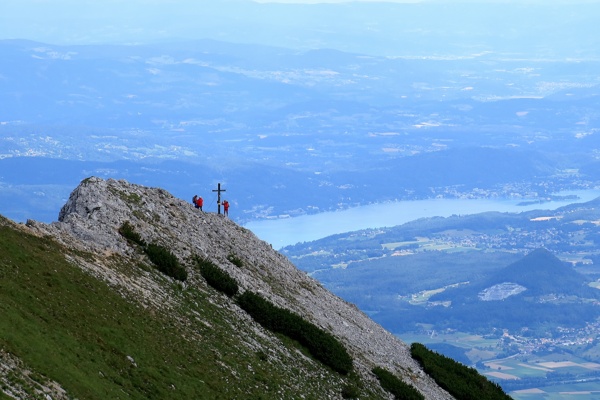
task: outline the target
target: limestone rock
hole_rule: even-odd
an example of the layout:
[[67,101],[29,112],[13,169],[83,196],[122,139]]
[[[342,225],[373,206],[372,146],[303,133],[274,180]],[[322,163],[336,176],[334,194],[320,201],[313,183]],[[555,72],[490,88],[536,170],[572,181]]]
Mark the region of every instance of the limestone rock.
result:
[[[188,270],[189,278],[185,285],[200,285],[200,278],[191,267],[193,255],[207,258],[227,272],[239,282],[241,291],[250,290],[259,293],[278,305],[293,311],[338,337],[345,345],[354,358],[356,370],[366,381],[373,380],[370,370],[376,365],[389,369],[420,390],[427,399],[448,399],[452,398],[421,370],[420,366],[411,358],[408,346],[383,328],[354,306],[329,292],[321,284],[298,269],[286,258],[248,230],[238,225],[223,215],[201,212],[189,202],[176,198],[163,189],[146,187],[118,180],[91,177],[81,182],[60,211],[58,221],[51,224],[28,221],[27,225],[31,231],[52,236],[64,245],[92,252],[103,258],[117,253],[127,257],[142,257],[117,231],[127,220],[147,243],[157,243],[171,250]],[[86,268],[115,285],[146,296],[146,300],[162,307],[169,303],[167,296],[158,299],[150,280],[142,277],[135,282],[119,274],[102,263],[89,262]],[[244,266],[238,267],[227,259],[233,254],[242,261]]]

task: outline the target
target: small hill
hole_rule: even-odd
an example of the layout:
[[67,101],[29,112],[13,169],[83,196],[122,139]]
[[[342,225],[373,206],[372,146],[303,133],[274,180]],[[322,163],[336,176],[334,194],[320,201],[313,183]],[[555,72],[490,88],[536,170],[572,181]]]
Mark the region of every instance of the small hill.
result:
[[[252,233],[220,214],[204,213],[160,188],[150,188],[111,179],[88,178],[80,183],[61,210],[57,222],[45,224],[30,220],[24,225],[0,218],[0,313],[0,394],[7,398],[98,399],[235,399],[258,398],[290,399],[393,398],[372,371],[383,369],[427,399],[452,399],[411,356],[409,347],[350,304],[335,296]],[[333,348],[346,352],[351,362],[350,369],[332,367],[326,362]],[[235,282],[234,292],[220,290],[218,281],[210,283],[204,266],[210,265],[221,279]],[[248,299],[269,305],[268,314],[254,315]],[[174,278],[158,270],[165,263],[185,270]],[[275,314],[282,315],[275,330],[264,320]],[[290,333],[284,328],[291,322],[305,329]],[[328,344],[325,349],[310,341],[314,337]]]
[[586,297],[596,298],[599,292],[587,286],[587,279],[568,264],[560,260],[549,251],[545,249],[536,249],[517,261],[495,272],[481,281],[451,290],[432,297],[432,300],[449,300],[460,303],[482,301],[486,302],[520,298],[534,299],[536,301],[545,296],[563,296]]
[[576,271],[569,265],[559,259],[546,249],[536,249],[528,254],[520,260],[513,263],[492,275],[484,284],[486,286],[492,286],[506,282],[516,284],[526,289],[522,292],[524,296],[539,296],[551,294],[560,294],[581,295],[582,291],[589,292],[589,288],[586,285],[586,278],[581,274]]
[[447,308],[439,307],[423,311],[418,315],[414,315],[408,318],[435,323],[438,328],[445,324],[455,329],[466,331],[488,330],[494,328],[505,329],[541,329],[546,325],[580,327],[596,319],[599,315],[597,308],[594,304],[600,296],[600,292],[586,285],[586,279],[569,265],[561,261],[546,249],[537,249],[479,282],[450,289],[442,293],[431,297],[431,301],[441,301],[450,302],[451,306]]

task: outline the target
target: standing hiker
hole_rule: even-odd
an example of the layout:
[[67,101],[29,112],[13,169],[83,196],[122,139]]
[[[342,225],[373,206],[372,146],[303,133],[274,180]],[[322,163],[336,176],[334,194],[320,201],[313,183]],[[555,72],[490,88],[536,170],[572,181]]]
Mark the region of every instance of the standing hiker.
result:
[[196,202],[196,208],[199,208],[201,212],[202,211],[203,203],[203,198],[201,197],[197,197]]
[[230,203],[226,200],[225,199],[223,203],[224,211],[224,215],[227,216],[228,216],[229,204]]

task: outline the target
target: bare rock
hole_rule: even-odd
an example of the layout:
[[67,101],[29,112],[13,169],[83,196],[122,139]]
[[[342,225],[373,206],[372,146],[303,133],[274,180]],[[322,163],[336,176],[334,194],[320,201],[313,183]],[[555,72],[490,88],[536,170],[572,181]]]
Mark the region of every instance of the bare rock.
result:
[[[146,187],[118,180],[91,177],[83,181],[72,193],[60,212],[58,221],[47,225],[28,220],[27,225],[31,231],[44,235],[50,235],[65,245],[90,251],[103,258],[115,253],[128,257],[141,257],[119,233],[119,229],[127,220],[147,243],[157,243],[171,250],[186,267],[190,276],[187,285],[198,285],[200,278],[194,275],[193,256],[207,258],[227,272],[239,282],[242,291],[249,290],[259,293],[278,305],[291,310],[338,337],[346,346],[354,358],[356,370],[367,382],[374,379],[370,372],[373,367],[380,366],[394,372],[422,392],[427,399],[451,399],[452,397],[423,372],[419,365],[411,358],[408,346],[372,320],[355,306],[334,295],[315,280],[296,268],[290,261],[248,230],[238,225],[223,215],[201,212],[190,203],[176,198],[163,189]],[[133,287],[139,292],[152,292],[152,288],[138,282],[133,282],[103,266],[91,262],[87,267],[117,285]],[[242,261],[241,268],[230,261],[232,255]],[[159,302],[168,302],[167,298]]]

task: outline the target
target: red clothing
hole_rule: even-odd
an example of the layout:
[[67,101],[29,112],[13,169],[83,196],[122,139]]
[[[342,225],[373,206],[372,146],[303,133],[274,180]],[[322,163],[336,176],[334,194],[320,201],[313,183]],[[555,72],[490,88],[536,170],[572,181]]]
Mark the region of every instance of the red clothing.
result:
[[229,205],[228,201],[224,201],[223,203],[224,211],[224,215],[228,216],[228,213]]
[[203,205],[203,199],[204,198],[201,197],[197,198],[196,203],[196,204],[198,207],[202,207]]

